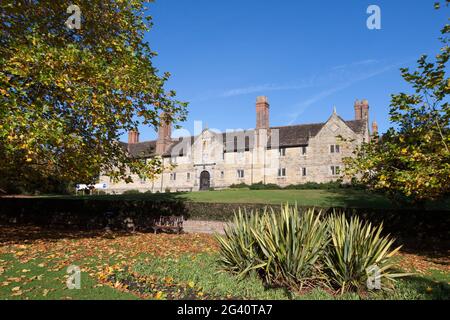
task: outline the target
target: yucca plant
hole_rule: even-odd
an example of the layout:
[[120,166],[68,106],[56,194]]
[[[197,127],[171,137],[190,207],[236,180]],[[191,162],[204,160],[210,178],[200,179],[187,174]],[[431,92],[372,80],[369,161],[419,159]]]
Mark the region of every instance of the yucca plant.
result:
[[[240,276],[244,276],[259,266],[257,264],[261,255],[258,251],[255,236],[251,230],[257,230],[263,227],[262,219],[259,214],[252,211],[248,213],[239,209],[235,216],[232,224],[225,228],[225,236],[216,235],[220,248],[220,257],[219,261],[226,270],[239,275]],[[264,211],[262,215],[266,215]]]
[[325,280],[322,273],[321,260],[328,242],[327,233],[327,226],[321,219],[321,212],[317,212],[313,209],[309,209],[300,214],[296,206],[293,207],[286,204],[279,213],[272,211],[264,216],[264,222],[265,226],[262,233],[256,231],[252,229],[253,233],[264,256],[260,260],[260,264],[263,268],[266,280],[270,283],[286,285],[297,290],[301,290],[305,287],[311,287]]
[[339,289],[341,293],[348,291],[362,291],[367,290],[367,280],[374,275],[375,270],[377,270],[376,277],[381,283],[381,289],[390,287],[394,278],[407,275],[393,273],[394,262],[392,258],[398,251],[401,247],[393,249],[392,247],[395,240],[389,236],[381,236],[383,226],[382,224],[377,227],[373,227],[371,223],[362,222],[356,215],[349,220],[342,214],[332,214],[328,220],[329,230],[331,241],[326,251],[325,260],[328,274],[333,285]]
[[311,286],[316,283],[324,280],[322,269],[321,259],[328,241],[327,226],[321,219],[321,212],[317,213],[312,209],[300,214],[297,208],[285,204],[278,213],[273,210],[269,212],[244,214],[240,211],[235,215],[234,224],[227,228],[224,236],[218,236],[220,247],[220,261],[226,269],[243,276],[254,270],[263,276],[269,284],[284,285],[300,290],[305,286]]

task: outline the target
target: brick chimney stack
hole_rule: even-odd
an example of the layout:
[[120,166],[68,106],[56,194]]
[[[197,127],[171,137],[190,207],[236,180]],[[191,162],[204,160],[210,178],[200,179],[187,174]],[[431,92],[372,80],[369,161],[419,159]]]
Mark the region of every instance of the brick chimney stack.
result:
[[372,133],[373,135],[377,135],[378,133],[378,125],[376,121],[373,121],[372,124]]
[[136,130],[130,130],[128,134],[128,144],[134,144],[139,143],[139,132]]
[[159,156],[160,155],[164,154],[167,150],[171,143],[171,123],[165,113],[160,114],[160,123],[158,131],[158,137],[156,145],[156,152]]
[[268,98],[265,96],[258,96],[256,100],[256,129],[269,129],[269,107]]
[[372,136],[375,141],[378,141],[378,125],[376,121],[373,121],[372,124]]
[[361,102],[358,100],[356,100],[354,104],[355,116],[355,120],[361,120],[362,118],[362,113]]
[[362,120],[366,120],[368,123],[369,115],[369,103],[367,99],[361,101],[361,110]]

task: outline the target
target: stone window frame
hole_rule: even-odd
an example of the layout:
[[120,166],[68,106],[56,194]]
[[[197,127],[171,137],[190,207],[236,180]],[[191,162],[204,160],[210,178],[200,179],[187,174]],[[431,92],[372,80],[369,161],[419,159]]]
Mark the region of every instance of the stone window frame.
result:
[[243,169],[238,169],[237,171],[237,175],[238,179],[242,179],[245,178],[245,170]]
[[302,169],[299,171],[301,171],[300,173],[302,177],[306,177],[307,175],[307,169],[308,168],[304,167],[299,168]]
[[170,173],[170,181],[176,181],[176,172],[172,173]]
[[245,136],[244,147],[245,152],[251,151],[250,150],[250,138],[249,136]]
[[192,180],[191,179],[191,173],[189,172],[187,172],[186,179],[188,181]]
[[340,145],[338,144],[334,144],[330,145],[330,154],[340,153]]
[[281,157],[285,157],[286,155],[286,149],[288,149],[284,147],[280,147],[279,150],[279,156]]
[[283,178],[286,177],[286,168],[278,168],[278,176],[279,178]]
[[341,169],[340,165],[333,165],[331,166],[330,167],[331,175],[334,176],[338,176],[340,175],[340,171]]
[[305,156],[306,154],[307,156],[307,146],[301,146],[300,149],[301,155]]

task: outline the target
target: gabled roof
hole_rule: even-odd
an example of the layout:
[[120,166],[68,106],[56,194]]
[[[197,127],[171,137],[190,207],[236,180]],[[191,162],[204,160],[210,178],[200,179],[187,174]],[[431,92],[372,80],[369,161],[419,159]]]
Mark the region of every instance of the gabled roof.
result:
[[359,134],[364,133],[364,131],[366,128],[365,124],[365,120],[352,120],[350,121],[344,121],[354,132]]
[[325,123],[319,123],[315,124],[310,124],[298,125],[275,127],[270,128],[273,130],[279,129],[279,141],[280,147],[292,147],[304,145],[307,145],[310,137],[314,137],[321,130]]
[[[278,130],[279,134],[279,147],[294,147],[308,145],[310,138],[316,136],[326,123],[317,123],[315,124],[307,124],[286,126],[272,127],[269,129],[274,130]],[[155,155],[156,145],[156,140],[132,144],[123,143],[133,157],[150,157]],[[199,136],[191,136],[172,140],[174,141],[163,156],[170,156],[175,146],[179,150],[184,148],[183,144],[189,143],[192,145]],[[364,133],[365,128],[365,124],[364,120],[356,120],[346,121],[339,117],[353,131],[358,134]],[[245,140],[245,150],[253,150],[253,145],[250,141],[253,141],[254,134],[254,130],[250,130],[246,131],[237,131],[230,134],[238,136],[241,135],[248,136],[251,138]],[[227,133],[222,133],[224,148],[234,151],[235,150],[226,143]],[[271,144],[270,138],[268,142],[270,148]],[[227,143],[234,143],[234,141],[230,141]],[[245,151],[238,149],[238,151]]]
[[131,155],[136,158],[147,158],[156,155],[155,150],[156,152],[156,140],[152,140],[154,141],[149,141],[141,142],[133,144],[123,143],[123,144],[130,154]]

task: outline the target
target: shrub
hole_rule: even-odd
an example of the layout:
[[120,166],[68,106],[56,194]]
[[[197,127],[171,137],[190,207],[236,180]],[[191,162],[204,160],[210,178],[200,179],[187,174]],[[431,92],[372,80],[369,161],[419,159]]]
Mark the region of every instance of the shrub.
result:
[[255,183],[250,185],[244,183],[231,185],[230,188],[235,189],[240,189],[247,188],[251,190],[281,190],[285,189],[290,190],[309,190],[313,189],[328,190],[334,190],[346,188],[360,189],[364,189],[365,187],[355,182],[349,183],[344,183],[341,179],[336,181],[329,182],[323,183],[311,182],[307,182],[300,184],[295,184],[289,185],[284,188],[276,184],[268,183],[270,184],[265,184],[262,182]]
[[226,229],[224,237],[217,236],[220,246],[221,262],[225,269],[243,276],[247,275],[254,270],[264,277],[267,283],[275,285],[282,285],[290,287],[296,290],[300,290],[305,287],[310,287],[322,281],[323,275],[320,259],[327,244],[327,235],[326,224],[321,222],[321,214],[316,214],[312,208],[300,215],[297,208],[286,205],[281,208],[281,214],[276,213],[272,210],[263,212],[262,215],[252,213],[248,215],[239,211],[234,220],[234,225]]
[[122,194],[127,195],[140,194],[140,191],[135,189],[129,189],[131,190],[127,190],[122,193]]
[[279,185],[273,184],[263,184],[262,182],[258,182],[260,183],[256,183],[249,186],[250,190],[275,190],[282,189]]
[[241,184],[234,184],[230,185],[230,187],[228,188],[235,189],[249,188],[250,186],[244,183],[239,183]]
[[342,184],[342,181],[335,181],[333,182],[320,183],[312,182],[307,182],[302,184],[290,185],[286,187],[285,188],[285,189],[306,190],[314,189],[329,190],[334,190],[344,188],[348,186],[344,184]]
[[379,269],[378,278],[383,285],[382,289],[389,288],[393,278],[407,275],[392,273],[393,264],[392,257],[401,247],[391,250],[394,240],[387,236],[381,237],[382,225],[374,228],[370,223],[362,223],[357,216],[347,220],[344,214],[333,215],[327,219],[321,219],[321,213],[309,208],[300,214],[297,208],[286,204],[278,214],[274,210],[248,213],[240,210],[235,214],[234,223],[227,228],[224,236],[217,236],[220,248],[220,262],[224,269],[244,277],[255,271],[269,284],[285,286],[296,291],[315,286],[324,286],[337,289],[342,293],[350,291],[360,291],[366,287],[369,276],[373,276],[371,268],[375,267]]
[[[329,231],[331,240],[330,244],[327,248],[325,259],[327,270],[333,285],[337,287],[342,293],[346,291],[360,291],[367,288],[368,276],[374,277],[375,273],[374,267],[380,270],[377,277],[384,287],[390,287],[392,280],[396,277],[405,275],[392,273],[393,262],[392,257],[400,248],[392,249],[391,248],[395,240],[388,236],[382,237],[381,234],[383,228],[382,224],[377,227],[372,227],[371,223],[364,223],[356,215],[349,220],[343,214],[333,215],[328,219]],[[373,277],[371,280],[376,281]]]
[[252,270],[258,267],[257,261],[261,256],[261,252],[256,252],[259,250],[256,244],[256,239],[255,234],[250,230],[256,230],[263,227],[263,223],[260,216],[257,214],[253,214],[253,210],[249,215],[244,208],[243,212],[240,208],[234,218],[234,225],[225,229],[225,236],[218,236],[216,237],[220,245],[220,262],[225,268],[225,269],[242,277],[246,275]]

